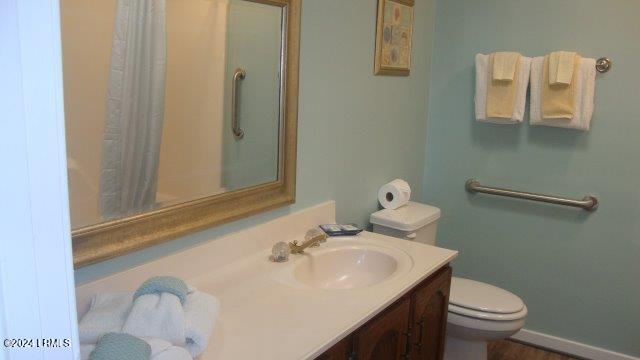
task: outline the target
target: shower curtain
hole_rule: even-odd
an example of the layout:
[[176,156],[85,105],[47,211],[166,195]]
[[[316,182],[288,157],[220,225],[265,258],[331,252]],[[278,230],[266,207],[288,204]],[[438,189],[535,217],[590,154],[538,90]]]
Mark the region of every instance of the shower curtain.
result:
[[112,48],[107,95],[106,124],[104,132],[100,190],[100,207],[103,218],[110,219],[152,208],[155,203],[161,138],[163,129],[166,58],[165,0],[118,0],[116,17],[113,35]]

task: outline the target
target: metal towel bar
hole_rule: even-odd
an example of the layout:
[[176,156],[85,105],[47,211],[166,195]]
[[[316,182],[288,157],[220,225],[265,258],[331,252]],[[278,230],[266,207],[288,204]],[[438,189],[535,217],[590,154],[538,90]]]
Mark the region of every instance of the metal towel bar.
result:
[[465,185],[466,190],[472,193],[484,193],[494,195],[516,198],[534,201],[581,208],[588,211],[593,211],[597,209],[598,205],[598,199],[592,196],[585,196],[583,199],[579,200],[549,195],[538,194],[534,193],[517,191],[508,189],[483,186],[476,179],[468,179]]

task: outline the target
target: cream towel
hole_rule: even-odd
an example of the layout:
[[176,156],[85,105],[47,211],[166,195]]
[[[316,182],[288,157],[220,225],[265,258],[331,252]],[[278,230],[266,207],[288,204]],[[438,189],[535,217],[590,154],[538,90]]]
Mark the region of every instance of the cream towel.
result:
[[573,77],[575,63],[579,63],[579,59],[576,59],[576,52],[559,51],[549,53],[549,85],[570,85],[572,81]]
[[557,119],[572,119],[574,115],[575,82],[578,72],[578,68],[580,64],[580,56],[575,55],[574,68],[572,74],[573,78],[570,85],[564,85],[560,84],[554,85],[549,85],[550,67],[550,55],[544,56],[543,73],[543,78],[541,96],[541,105],[542,117],[546,119],[552,118]]
[[[543,119],[541,111],[541,90],[543,83],[542,77],[544,61],[544,57],[537,57],[532,59],[531,64],[531,88],[530,111],[530,124],[575,129],[586,131],[590,130],[590,123],[592,118],[594,107],[595,78],[596,74],[595,65],[595,59],[585,58],[581,58],[578,73],[574,83],[576,88],[576,95],[574,99],[574,114],[573,118],[569,120],[563,119]],[[544,83],[545,86],[549,83]]]
[[492,81],[502,81],[511,82],[516,80],[517,75],[516,70],[521,58],[520,54],[516,52],[495,52],[490,55],[492,63]]
[[488,117],[497,118],[504,118],[508,119],[512,116],[516,98],[518,78],[518,72],[520,65],[520,61],[516,61],[516,72],[513,81],[507,81],[493,80],[493,66],[495,57],[492,53],[490,56],[490,74],[488,78],[490,79],[487,84],[487,102],[486,109]]
[[475,115],[477,121],[500,124],[514,124],[522,122],[525,110],[527,89],[529,81],[531,58],[521,56],[516,85],[515,105],[512,113],[509,118],[492,118],[487,115],[487,91],[490,80],[490,66],[489,55],[481,54],[475,56],[476,77],[475,90]]

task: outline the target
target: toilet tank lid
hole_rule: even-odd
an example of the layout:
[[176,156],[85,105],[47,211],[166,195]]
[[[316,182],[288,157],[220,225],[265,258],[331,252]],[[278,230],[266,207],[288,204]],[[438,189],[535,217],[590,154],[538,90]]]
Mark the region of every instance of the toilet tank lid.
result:
[[370,219],[370,223],[403,231],[415,231],[439,219],[441,212],[439,208],[432,206],[415,202],[409,202],[397,209],[384,209],[371,214]]

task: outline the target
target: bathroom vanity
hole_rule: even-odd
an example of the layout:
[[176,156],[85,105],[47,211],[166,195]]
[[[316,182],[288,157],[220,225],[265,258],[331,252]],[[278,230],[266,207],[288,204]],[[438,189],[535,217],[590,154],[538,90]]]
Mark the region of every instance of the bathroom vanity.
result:
[[446,319],[448,308],[448,301],[451,277],[451,268],[446,266],[415,287],[408,293],[402,297],[371,320],[318,357],[317,360],[368,359],[442,359],[445,341]]
[[307,230],[323,223],[335,223],[335,202],[329,202],[281,217],[266,223],[202,243],[189,249],[167,256],[120,273],[81,285],[76,288],[78,315],[82,316],[86,311],[93,295],[100,292],[134,291],[147,278],[158,275],[169,275],[181,278],[191,285],[218,298],[222,304],[209,345],[199,360],[226,360],[259,359],[263,360],[338,359],[438,359],[442,353],[451,271],[449,264],[458,254],[454,251],[367,232],[354,237],[330,238],[318,247],[306,249],[304,254],[292,255],[287,262],[277,263],[268,260],[272,245],[279,241],[301,240]]

